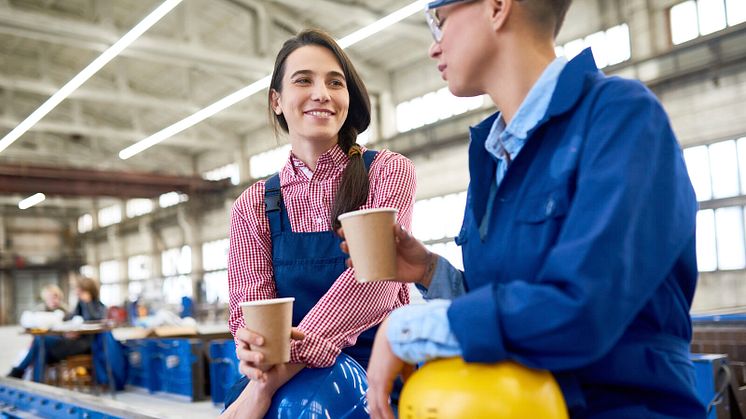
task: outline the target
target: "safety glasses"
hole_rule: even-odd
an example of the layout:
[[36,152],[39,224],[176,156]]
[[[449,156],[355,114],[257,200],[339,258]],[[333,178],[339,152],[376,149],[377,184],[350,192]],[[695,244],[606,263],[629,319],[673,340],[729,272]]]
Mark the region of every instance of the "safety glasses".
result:
[[429,28],[436,43],[440,43],[443,35],[442,30],[442,23],[438,15],[437,9],[450,4],[474,1],[475,0],[440,0],[428,3],[427,8],[425,12],[426,18]]

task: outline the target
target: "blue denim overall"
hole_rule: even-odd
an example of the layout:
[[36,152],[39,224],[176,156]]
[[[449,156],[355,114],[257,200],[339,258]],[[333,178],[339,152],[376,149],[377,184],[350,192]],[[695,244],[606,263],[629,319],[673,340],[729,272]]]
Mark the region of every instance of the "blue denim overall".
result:
[[[286,208],[281,196],[279,175],[275,175],[265,181],[265,207],[270,226],[272,246],[272,261],[278,298],[287,297],[294,297],[292,324],[297,326],[343,272],[346,268],[345,262],[346,256],[339,248],[341,240],[334,231],[312,232],[292,232]],[[372,346],[378,325],[360,334],[355,345],[342,350],[367,369]],[[242,377],[227,393],[225,407],[229,406],[238,396],[248,382],[247,377]],[[362,155],[367,172],[378,151],[368,150]]]

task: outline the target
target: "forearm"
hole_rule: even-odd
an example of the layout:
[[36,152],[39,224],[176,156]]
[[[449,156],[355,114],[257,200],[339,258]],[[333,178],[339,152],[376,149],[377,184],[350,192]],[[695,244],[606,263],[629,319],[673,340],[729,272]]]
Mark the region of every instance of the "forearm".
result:
[[281,387],[286,383],[291,380],[294,376],[300,372],[306,367],[305,364],[291,363],[287,363],[275,366],[276,374],[272,375],[270,379],[271,383],[267,382],[272,386],[270,388],[273,394]]
[[[291,362],[304,362],[315,368],[328,366],[332,364],[341,350],[354,344],[359,334],[382,321],[392,310],[405,304],[408,300],[408,292],[406,286],[391,282],[368,283],[360,284],[354,278],[352,273],[348,268],[308,313],[298,327],[306,336],[304,340],[294,342],[291,352]],[[350,313],[357,313],[352,317]]]
[[257,214],[251,209],[258,206],[258,211],[262,209],[259,201],[262,196],[260,191],[251,189],[237,200],[233,207],[231,216],[230,241],[228,259],[228,281],[230,305],[229,326],[231,333],[235,336],[236,330],[244,326],[243,316],[239,305],[241,302],[273,298],[276,297],[271,255],[271,243],[269,237],[269,228],[262,214]]

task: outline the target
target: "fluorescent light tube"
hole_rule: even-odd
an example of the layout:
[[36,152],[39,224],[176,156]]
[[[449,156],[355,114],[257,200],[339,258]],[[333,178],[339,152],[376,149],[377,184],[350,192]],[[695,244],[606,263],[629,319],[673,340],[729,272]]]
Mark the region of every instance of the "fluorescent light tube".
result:
[[29,208],[40,203],[45,200],[46,196],[42,193],[37,193],[22,200],[18,203],[18,207],[22,210],[28,209]]
[[379,20],[352,33],[339,40],[338,42],[342,48],[346,48],[367,38],[412,15],[423,10],[426,6],[429,0],[418,0],[380,19]]
[[0,142],[0,153],[12,144],[72,93],[108,63],[181,2],[183,0],[166,0],[116,42],[69,81],[4,137]]

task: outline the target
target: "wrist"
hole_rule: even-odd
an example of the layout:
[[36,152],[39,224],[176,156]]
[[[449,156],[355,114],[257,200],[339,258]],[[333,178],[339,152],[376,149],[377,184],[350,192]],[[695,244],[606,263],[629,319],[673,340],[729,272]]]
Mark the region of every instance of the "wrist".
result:
[[418,282],[421,286],[425,288],[429,288],[431,283],[434,272],[437,265],[438,259],[438,255],[429,251],[427,253],[425,270],[422,277]]
[[253,393],[260,397],[269,397],[271,398],[279,387],[274,382],[273,377],[269,377],[269,373],[265,373],[267,377],[266,381],[263,382],[258,380],[250,380],[248,385]]

